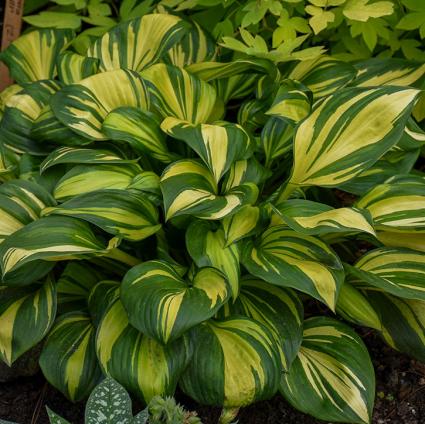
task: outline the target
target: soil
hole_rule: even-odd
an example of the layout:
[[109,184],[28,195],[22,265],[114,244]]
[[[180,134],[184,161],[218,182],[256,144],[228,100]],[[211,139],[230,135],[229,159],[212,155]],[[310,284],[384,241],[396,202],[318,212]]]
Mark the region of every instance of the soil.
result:
[[[364,339],[370,351],[375,367],[377,383],[376,400],[373,418],[373,424],[425,424],[425,365],[393,350],[382,343],[378,336],[372,332],[364,333]],[[40,373],[33,377],[21,378],[13,382],[0,384],[0,418],[21,424],[47,424],[48,420],[45,408],[47,406],[65,418],[73,424],[82,424],[84,415],[84,403],[72,404],[44,380]],[[249,407],[242,409],[238,416],[239,424],[317,424],[322,422],[299,412],[290,407],[281,396],[277,395],[271,400],[258,403]],[[204,424],[216,424],[220,412],[218,408],[200,407],[179,392],[176,399],[188,408],[197,411]],[[135,412],[141,409],[141,405],[135,402]]]

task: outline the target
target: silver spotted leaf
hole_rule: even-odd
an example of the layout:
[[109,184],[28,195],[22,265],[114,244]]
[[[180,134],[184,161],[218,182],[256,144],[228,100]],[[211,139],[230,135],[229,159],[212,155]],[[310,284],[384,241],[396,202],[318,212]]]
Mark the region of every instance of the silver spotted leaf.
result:
[[131,399],[126,391],[120,384],[110,377],[108,377],[94,389],[89,398],[86,405],[85,418],[85,424],[98,424],[102,423],[109,424],[132,424],[133,421],[131,403]]

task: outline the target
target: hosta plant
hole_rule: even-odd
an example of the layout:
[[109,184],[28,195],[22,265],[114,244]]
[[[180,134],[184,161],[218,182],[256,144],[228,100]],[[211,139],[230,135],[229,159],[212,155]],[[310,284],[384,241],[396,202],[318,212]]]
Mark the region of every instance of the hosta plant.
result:
[[367,349],[350,324],[376,329],[392,347],[425,361],[425,219],[425,177],[419,168],[425,137],[423,130],[425,67],[402,59],[374,59],[351,64],[325,54],[314,60],[293,61],[277,66],[276,62],[217,49],[209,33],[196,23],[172,13],[153,13],[116,25],[93,42],[83,56],[70,48],[74,33],[67,29],[40,29],[23,35],[0,55],[17,82],[1,94],[0,218],[0,358],[9,365],[34,345],[44,342],[39,364],[47,380],[74,402],[86,398],[103,376],[111,376],[147,405],[156,396],[171,396],[178,387],[200,404],[222,406],[221,423],[233,421],[239,408],[280,393],[291,405],[328,422],[370,423],[375,389],[374,372]]

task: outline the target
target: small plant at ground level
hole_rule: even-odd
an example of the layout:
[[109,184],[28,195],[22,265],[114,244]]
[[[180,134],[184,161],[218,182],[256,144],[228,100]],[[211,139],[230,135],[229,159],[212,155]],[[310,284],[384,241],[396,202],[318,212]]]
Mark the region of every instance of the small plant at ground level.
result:
[[148,422],[152,424],[202,424],[201,420],[197,416],[196,412],[191,412],[185,411],[183,407],[177,404],[174,398],[170,397],[163,398],[159,396],[155,396],[150,402],[147,409],[148,409],[150,417]]
[[[85,424],[99,424],[103,423],[114,424],[202,424],[201,420],[197,417],[195,412],[189,412],[175,402],[174,398],[168,397],[164,399],[159,396],[154,397],[145,409],[133,417],[130,397],[124,388],[117,382],[108,376],[105,380],[95,387],[88,400],[85,413]],[[49,419],[51,424],[69,424],[68,421],[59,416],[49,409],[48,410]]]
[[[103,376],[111,376],[147,406],[156,396],[173,396],[177,386],[199,404],[223,407],[222,424],[232,421],[240,408],[280,393],[294,407],[325,421],[367,424],[371,420],[375,391],[374,372],[367,348],[350,324],[374,328],[392,347],[425,361],[424,273],[425,269],[425,176],[420,165],[424,154],[425,64],[403,59],[382,57],[352,62],[325,53],[314,58],[294,55],[288,62],[218,47],[206,28],[189,13],[177,9],[175,4],[120,23],[92,41],[82,55],[72,48],[73,30],[44,28],[27,32],[0,54],[17,83],[1,93],[0,154],[0,359],[9,365],[36,344],[44,342],[39,362],[46,379],[72,401],[86,399]],[[262,42],[243,35],[262,50]]]

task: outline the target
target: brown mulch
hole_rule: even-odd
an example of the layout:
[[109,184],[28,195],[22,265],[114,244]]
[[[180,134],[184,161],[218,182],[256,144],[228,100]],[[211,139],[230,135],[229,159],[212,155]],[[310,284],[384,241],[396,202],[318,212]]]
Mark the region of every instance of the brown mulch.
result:
[[[397,353],[382,343],[376,335],[370,333],[365,336],[365,341],[370,350],[376,371],[377,383],[377,391],[375,408],[373,418],[373,424],[425,424],[425,364],[411,359],[405,355]],[[57,391],[46,382],[40,373],[33,377],[28,377],[19,379],[13,382],[0,384],[0,418],[21,424],[48,424],[48,419],[45,410],[46,405],[74,424],[82,424],[84,415],[84,403],[73,404],[68,401]],[[281,396],[277,395],[271,400],[258,403],[242,410],[238,417],[240,424],[319,424],[320,422],[291,408]],[[177,398],[179,402],[192,409],[196,409],[205,424],[216,424],[219,413],[219,409],[206,407],[197,407],[190,399],[178,393]],[[136,408],[141,406],[136,404]]]

